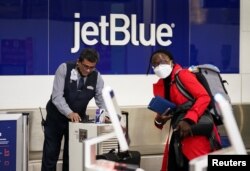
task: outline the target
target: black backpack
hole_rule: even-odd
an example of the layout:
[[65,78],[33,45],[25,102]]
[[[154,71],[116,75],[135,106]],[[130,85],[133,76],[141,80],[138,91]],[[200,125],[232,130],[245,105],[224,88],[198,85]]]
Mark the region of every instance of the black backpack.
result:
[[[193,66],[189,67],[190,72],[194,73],[199,82],[202,84],[210,96],[211,98],[211,102],[209,105],[209,110],[213,117],[215,125],[221,125],[223,124],[222,120],[222,116],[220,111],[218,107],[215,102],[214,97],[215,94],[219,93],[230,103],[232,102],[231,101],[227,91],[224,85],[227,81],[222,79],[221,74],[220,76],[220,71],[216,66],[209,64],[205,64],[201,65]],[[192,96],[185,88],[181,82],[178,75],[179,71],[177,71],[175,75],[175,80],[177,87],[184,96],[190,100],[194,102],[194,98]]]

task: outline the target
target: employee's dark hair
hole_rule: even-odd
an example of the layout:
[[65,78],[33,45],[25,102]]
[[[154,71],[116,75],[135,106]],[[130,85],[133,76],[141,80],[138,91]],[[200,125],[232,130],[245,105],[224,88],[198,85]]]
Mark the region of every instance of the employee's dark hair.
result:
[[99,53],[93,48],[85,48],[80,54],[79,61],[83,61],[85,59],[93,63],[95,62],[96,64],[99,60]]
[[171,59],[169,60],[173,60],[174,59],[172,53],[167,50],[161,49],[155,51],[151,54],[148,67],[147,71],[147,75],[148,75],[151,67],[151,64],[153,56],[158,53],[162,53],[166,55]]

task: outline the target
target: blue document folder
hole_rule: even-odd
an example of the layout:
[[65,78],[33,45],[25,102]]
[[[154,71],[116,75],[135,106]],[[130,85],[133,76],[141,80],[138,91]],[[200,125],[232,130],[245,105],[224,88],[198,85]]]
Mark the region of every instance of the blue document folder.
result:
[[148,110],[149,109],[159,114],[163,114],[168,110],[170,110],[176,107],[176,105],[175,104],[171,102],[166,99],[163,98],[159,96],[156,96],[152,98],[148,106]]

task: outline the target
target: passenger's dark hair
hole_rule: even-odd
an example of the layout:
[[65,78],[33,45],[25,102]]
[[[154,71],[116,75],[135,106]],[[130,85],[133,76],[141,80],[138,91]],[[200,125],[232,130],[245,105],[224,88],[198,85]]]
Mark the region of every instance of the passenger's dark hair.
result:
[[174,59],[172,53],[168,51],[163,49],[158,49],[160,50],[157,50],[151,54],[148,67],[147,72],[147,76],[149,73],[151,65],[151,61],[154,55],[158,53],[162,53],[166,55],[171,59],[169,60],[173,60]]
[[89,61],[94,63],[95,62],[97,63],[99,60],[99,53],[93,48],[85,48],[80,54],[79,61],[83,61],[85,59]]

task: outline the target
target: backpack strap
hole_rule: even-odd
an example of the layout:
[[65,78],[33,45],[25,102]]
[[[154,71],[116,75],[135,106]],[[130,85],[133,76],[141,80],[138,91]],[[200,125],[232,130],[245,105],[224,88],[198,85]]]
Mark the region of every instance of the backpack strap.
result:
[[192,96],[186,89],[182,83],[179,77],[179,75],[178,75],[181,70],[182,69],[178,70],[177,70],[174,77],[175,77],[174,82],[175,82],[178,89],[187,99],[193,102],[194,102],[194,98]]

